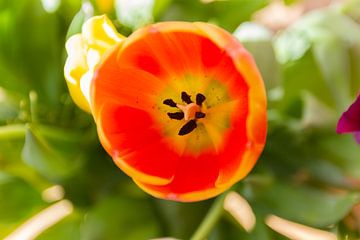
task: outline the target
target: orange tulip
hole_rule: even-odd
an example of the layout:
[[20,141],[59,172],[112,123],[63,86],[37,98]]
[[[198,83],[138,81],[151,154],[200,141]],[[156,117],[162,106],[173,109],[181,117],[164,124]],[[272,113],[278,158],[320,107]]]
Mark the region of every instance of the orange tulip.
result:
[[152,25],[138,30],[115,47],[97,69],[94,76],[91,92],[92,107],[101,143],[117,165],[135,181],[138,186],[155,197],[179,201],[198,201],[218,195],[246,176],[253,167],[262,151],[265,143],[267,127],[266,112],[266,96],[263,81],[251,56],[239,42],[227,32],[213,25],[204,23],[166,22]]

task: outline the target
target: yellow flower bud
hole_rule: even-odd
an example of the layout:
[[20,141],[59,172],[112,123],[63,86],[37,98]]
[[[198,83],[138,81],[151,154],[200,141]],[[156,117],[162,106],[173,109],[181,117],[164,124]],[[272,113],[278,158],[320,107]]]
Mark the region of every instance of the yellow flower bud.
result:
[[126,38],[118,33],[110,20],[104,15],[101,16],[96,16],[89,19],[83,24],[81,33],[71,36],[66,43],[66,49],[68,56],[64,68],[64,75],[72,98],[79,107],[88,112],[91,112],[90,101],[90,86],[95,69],[100,62],[106,51],[108,50],[121,41]]

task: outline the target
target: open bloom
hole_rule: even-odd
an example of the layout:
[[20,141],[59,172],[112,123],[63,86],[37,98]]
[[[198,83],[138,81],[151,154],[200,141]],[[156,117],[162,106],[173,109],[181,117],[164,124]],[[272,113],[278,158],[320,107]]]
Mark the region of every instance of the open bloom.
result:
[[118,44],[97,68],[93,80],[91,92],[92,113],[97,124],[98,133],[102,144],[118,166],[134,180],[139,187],[156,197],[180,201],[195,201],[210,198],[222,192],[247,175],[254,165],[263,149],[265,143],[267,126],[266,115],[266,99],[263,81],[251,56],[237,40],[224,30],[213,25],[204,23],[166,22],[148,26],[133,33],[130,37]]
[[338,123],[337,128],[337,132],[340,133],[354,133],[355,138],[360,145],[360,93],[359,95],[355,101],[348,109],[348,110],[343,113]]
[[102,57],[105,53],[107,51],[117,43],[126,38],[118,33],[109,19],[104,15],[100,16],[96,16],[89,19],[83,24],[82,33],[76,34],[69,38],[66,43],[66,48],[68,55],[64,69],[65,78],[72,98],[77,105],[84,110],[90,112],[90,107],[89,103],[90,97],[90,88],[91,82],[95,68],[100,62]]

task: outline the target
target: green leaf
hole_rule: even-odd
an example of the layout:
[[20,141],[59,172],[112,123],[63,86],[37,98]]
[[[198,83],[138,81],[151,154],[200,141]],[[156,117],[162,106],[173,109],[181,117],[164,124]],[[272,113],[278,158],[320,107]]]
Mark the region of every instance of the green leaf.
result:
[[268,229],[263,221],[264,216],[258,215],[256,224],[254,228],[251,232],[247,233],[244,231],[243,231],[238,235],[240,239],[255,240],[260,240],[258,239],[265,240],[270,240],[272,239],[271,236],[269,229]]
[[25,143],[22,152],[22,157],[26,164],[27,164],[36,170],[42,175],[51,180],[56,181],[71,176],[75,171],[79,169],[82,163],[81,156],[77,155],[77,151],[82,151],[79,149],[75,149],[79,147],[74,145],[71,146],[72,142],[67,143],[59,139],[58,144],[63,143],[61,147],[58,145],[54,148],[49,143],[40,133],[38,129],[33,126],[29,126],[26,132],[25,139]]
[[149,202],[143,200],[120,197],[110,197],[98,202],[95,207],[88,212],[81,229],[81,235],[82,239],[92,240],[99,239],[122,239],[126,240],[149,239],[159,237],[159,228],[157,224],[157,220],[150,208]]
[[9,175],[4,172],[0,172],[0,222],[16,222],[23,220],[28,217],[41,207],[45,204],[44,203],[41,198],[41,194],[37,191],[25,181],[19,178]]
[[323,74],[335,101],[337,105],[337,108],[340,112],[347,107],[348,103],[351,102],[350,95],[350,74],[348,48],[342,44],[342,42],[334,38],[329,37],[323,40],[320,44],[316,44],[314,47],[314,55],[317,62]]
[[162,200],[156,200],[157,205],[165,222],[164,224],[167,230],[166,235],[174,237],[181,239],[188,239],[191,237],[202,221],[203,217],[206,215],[211,203],[214,202],[211,200],[193,203],[182,203],[170,201]]
[[153,9],[153,15],[155,19],[158,19],[159,17],[163,12],[171,3],[174,0],[155,0],[155,1]]
[[319,156],[332,162],[341,168],[348,175],[356,178],[360,178],[360,164],[359,160],[360,152],[360,148],[351,134],[339,135],[333,134],[324,135],[319,142],[313,146]]
[[177,20],[180,21],[202,21],[215,23],[231,32],[233,32],[238,25],[242,22],[250,20],[251,16],[258,10],[266,6],[271,1],[267,0],[238,0],[216,1],[208,3],[204,3],[200,1],[188,0],[173,0],[173,3],[169,7],[160,20],[165,21]]
[[347,193],[337,194],[323,191],[315,188],[302,185],[294,185],[278,182],[266,191],[261,192],[256,200],[256,204],[266,209],[265,212],[271,213],[296,222],[315,227],[327,227],[332,224],[335,224],[347,215],[353,206],[359,202],[360,198],[360,194],[345,194]]
[[230,220],[224,221],[231,218],[230,217],[226,219],[221,220],[214,228],[208,238],[210,240],[235,240],[239,239],[254,240],[269,240],[273,239],[280,240],[279,238],[271,238],[271,233],[262,220],[263,216],[257,216],[257,221],[255,226],[253,230],[249,233],[245,232],[239,225],[237,222]]
[[[351,67],[352,65],[349,50],[355,45],[360,43],[360,26],[336,9],[330,8],[313,12],[308,14],[278,37],[275,43],[276,54],[279,60],[284,66],[284,79],[285,97],[284,102],[290,102],[289,95],[294,95],[305,89],[313,93],[315,97],[329,106],[336,108],[339,112],[344,109],[346,105],[350,103],[351,85]],[[310,64],[305,66],[306,61]],[[295,76],[300,74],[302,76]]]
[[83,23],[84,23],[86,19],[86,15],[83,10],[82,7],[79,12],[77,12],[72,21],[73,22],[71,22],[66,35],[66,39],[67,39],[73,35],[81,32]]
[[321,102],[312,94],[306,91],[304,91],[302,95],[303,103],[303,110],[302,114],[301,125],[305,128],[333,128],[338,119],[337,112],[332,109]]
[[[292,182],[297,179],[297,176],[304,181],[310,181],[323,186],[335,186],[349,189],[360,189],[349,181],[349,176],[359,176],[358,156],[360,156],[359,148],[351,135],[339,135],[335,134],[334,124],[327,123],[326,120],[315,120],[312,118],[303,118],[302,120],[293,122],[289,125],[284,118],[281,123],[271,123],[267,141],[262,158],[254,171],[261,169],[260,176],[264,176],[273,175],[285,182]],[[320,117],[323,110],[318,110]],[[258,186],[257,191],[263,190]]]
[[306,162],[306,169],[312,177],[313,179],[326,184],[333,186],[347,188],[353,188],[353,186],[351,186],[351,182],[348,181],[348,176],[346,176],[343,170],[338,166],[327,159],[325,160],[322,159],[320,160],[315,159],[310,161]]
[[211,20],[215,15],[215,22],[218,22],[219,25],[225,27],[227,30],[232,31],[242,22],[250,20],[252,15],[257,11],[266,6],[270,1],[268,0],[230,0],[226,1],[215,1],[209,4],[208,4],[210,9],[213,9],[214,13],[210,13],[209,19]]
[[300,60],[290,62],[283,66],[283,80],[282,85],[284,90],[284,94],[282,100],[282,105],[288,110],[294,112],[294,108],[293,110],[292,107],[296,101],[302,101],[301,99],[304,91],[308,91],[314,96],[321,102],[332,108],[336,106],[333,96],[326,82],[324,77],[315,60],[312,51],[308,51]]

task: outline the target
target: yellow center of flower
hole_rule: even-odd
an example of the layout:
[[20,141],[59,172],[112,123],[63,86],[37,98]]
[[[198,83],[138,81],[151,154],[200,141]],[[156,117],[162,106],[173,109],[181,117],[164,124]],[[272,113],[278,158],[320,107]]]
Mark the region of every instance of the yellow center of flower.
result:
[[222,148],[225,132],[231,127],[230,118],[239,104],[238,100],[233,100],[229,93],[228,86],[216,79],[211,77],[197,76],[186,75],[186,76],[173,79],[166,88],[162,90],[155,100],[156,104],[153,108],[155,112],[154,116],[160,124],[163,133],[168,140],[169,144],[174,145],[174,149],[180,153],[189,154],[199,154],[204,151],[208,150],[215,151]]

